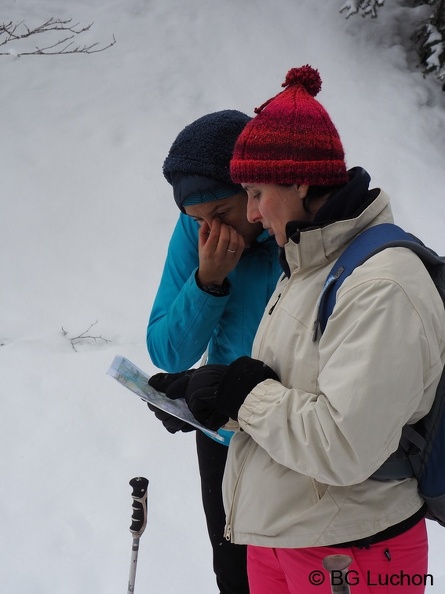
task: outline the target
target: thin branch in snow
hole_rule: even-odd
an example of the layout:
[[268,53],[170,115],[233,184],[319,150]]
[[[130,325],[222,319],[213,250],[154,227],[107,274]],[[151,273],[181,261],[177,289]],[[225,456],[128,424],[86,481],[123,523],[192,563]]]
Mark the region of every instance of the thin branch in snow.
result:
[[[102,335],[98,336],[88,334],[92,327],[98,323],[97,319],[96,322],[92,323],[88,328],[77,336],[70,338],[69,339],[71,343],[73,350],[77,352],[75,344],[84,340],[91,340],[95,342],[102,341],[106,343],[110,343],[112,341],[103,337]],[[68,332],[63,327],[61,328],[63,336],[67,336]]]
[[77,54],[81,53],[86,54],[96,53],[104,51],[112,46],[117,42],[113,34],[112,41],[107,45],[100,48],[98,42],[90,44],[78,45],[73,47],[74,42],[72,41],[76,36],[89,31],[93,23],[82,27],[79,23],[72,24],[72,19],[61,19],[52,17],[43,23],[33,28],[29,28],[23,21],[18,23],[9,22],[0,24],[0,48],[12,42],[19,42],[30,37],[35,35],[48,34],[55,31],[66,31],[72,34],[64,38],[55,42],[40,46],[36,46],[35,49],[27,51],[20,51],[15,48],[0,52],[0,55],[14,55],[18,57],[26,55],[50,55]]

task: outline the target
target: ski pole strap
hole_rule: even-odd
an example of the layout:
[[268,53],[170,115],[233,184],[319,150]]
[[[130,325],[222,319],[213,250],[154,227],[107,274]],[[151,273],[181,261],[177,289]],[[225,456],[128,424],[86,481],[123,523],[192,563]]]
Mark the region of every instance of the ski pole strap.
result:
[[132,515],[132,522],[130,528],[133,538],[139,538],[145,529],[147,521],[147,502],[148,488],[149,480],[143,477],[136,477],[131,479],[129,483],[133,490],[132,495],[133,500],[132,507],[133,512]]

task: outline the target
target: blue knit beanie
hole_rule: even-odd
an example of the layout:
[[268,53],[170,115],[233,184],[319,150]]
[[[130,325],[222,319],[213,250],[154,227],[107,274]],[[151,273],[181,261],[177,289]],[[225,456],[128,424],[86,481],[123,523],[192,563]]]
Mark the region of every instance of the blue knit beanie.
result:
[[232,182],[230,175],[230,162],[235,144],[238,137],[251,118],[236,110],[223,110],[203,116],[187,126],[181,131],[173,143],[163,165],[163,173],[168,182],[173,186],[175,200],[179,208],[183,211],[184,204],[194,204],[224,198],[242,191],[241,186]]

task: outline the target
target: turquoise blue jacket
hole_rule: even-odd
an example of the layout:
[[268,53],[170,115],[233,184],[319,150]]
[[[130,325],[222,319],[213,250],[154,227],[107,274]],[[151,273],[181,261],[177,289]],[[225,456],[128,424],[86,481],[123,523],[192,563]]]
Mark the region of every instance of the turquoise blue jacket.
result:
[[147,346],[152,362],[159,368],[171,373],[187,369],[198,363],[207,348],[207,363],[228,364],[240,356],[251,354],[252,342],[267,303],[275,287],[281,271],[278,259],[278,249],[274,238],[263,232],[253,247],[245,250],[235,269],[229,274],[230,292],[227,296],[218,297],[207,294],[197,286],[195,276],[198,266],[198,223],[192,218],[181,213],[170,242],[164,269],[147,328]]

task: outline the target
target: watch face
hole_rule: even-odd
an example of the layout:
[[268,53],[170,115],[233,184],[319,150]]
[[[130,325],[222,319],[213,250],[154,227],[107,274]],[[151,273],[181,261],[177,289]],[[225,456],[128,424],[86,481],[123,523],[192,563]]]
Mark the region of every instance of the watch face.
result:
[[212,295],[219,296],[224,294],[223,288],[217,285],[209,285],[204,287],[203,286],[204,291]]
[[221,287],[220,285],[212,284],[211,285],[207,285],[202,287],[202,288],[205,292],[214,296],[223,296],[229,294],[223,284]]

